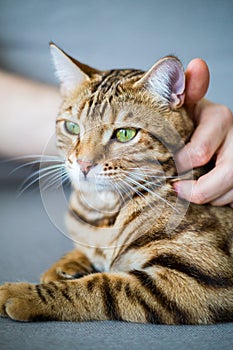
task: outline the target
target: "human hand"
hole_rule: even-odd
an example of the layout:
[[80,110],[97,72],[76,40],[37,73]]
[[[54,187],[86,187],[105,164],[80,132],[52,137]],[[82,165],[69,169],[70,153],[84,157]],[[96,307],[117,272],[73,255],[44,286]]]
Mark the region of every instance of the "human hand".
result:
[[[195,181],[193,180],[185,180],[174,183],[174,187],[179,196],[192,202],[198,204],[210,203],[217,206],[230,205],[233,209],[233,114],[226,106],[213,103],[206,100],[202,99],[208,89],[209,81],[209,71],[205,62],[199,59],[194,59],[189,64],[186,71],[186,98],[185,102],[197,126],[192,136],[190,141],[185,148],[181,149],[176,156],[177,165],[180,172],[184,172],[188,170],[187,165],[191,162],[193,168],[199,167],[205,165],[215,156],[215,166],[212,170]],[[187,153],[189,154],[190,160],[187,159]]]

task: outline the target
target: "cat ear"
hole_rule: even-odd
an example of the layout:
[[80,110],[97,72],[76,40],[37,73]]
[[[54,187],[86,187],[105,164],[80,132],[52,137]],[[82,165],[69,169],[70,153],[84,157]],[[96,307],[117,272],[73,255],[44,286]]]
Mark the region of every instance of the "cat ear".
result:
[[61,84],[62,93],[65,95],[69,94],[72,91],[78,86],[83,83],[89,81],[92,76],[99,73],[99,71],[86,65],[81,63],[67,54],[61,49],[56,45],[54,43],[50,43],[50,48],[53,60],[56,70],[56,74]]
[[184,102],[185,92],[185,76],[183,67],[180,61],[176,57],[172,56],[168,56],[158,61],[139,81],[134,84],[137,86],[144,87],[152,93],[156,93],[161,98],[164,103],[172,108],[178,108],[182,106]]

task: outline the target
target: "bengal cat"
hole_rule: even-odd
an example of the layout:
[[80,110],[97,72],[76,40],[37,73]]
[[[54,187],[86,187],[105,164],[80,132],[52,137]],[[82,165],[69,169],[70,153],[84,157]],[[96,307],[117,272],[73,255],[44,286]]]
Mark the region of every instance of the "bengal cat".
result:
[[173,155],[188,141],[193,130],[193,124],[183,104],[185,93],[185,78],[182,65],[176,57],[170,56],[160,59],[148,72],[132,69],[119,69],[100,71],[83,64],[69,56],[52,43],[51,49],[61,86],[64,101],[61,107],[57,121],[57,144],[73,186],[67,222],[67,226],[76,248],[52,266],[41,278],[41,284],[17,283],[7,283],[0,287],[0,315],[23,321],[57,320],[68,321],[113,320],[161,324],[206,324],[229,321],[233,321],[233,259],[232,254],[233,212],[231,208],[190,204],[177,198],[171,183],[179,177]]

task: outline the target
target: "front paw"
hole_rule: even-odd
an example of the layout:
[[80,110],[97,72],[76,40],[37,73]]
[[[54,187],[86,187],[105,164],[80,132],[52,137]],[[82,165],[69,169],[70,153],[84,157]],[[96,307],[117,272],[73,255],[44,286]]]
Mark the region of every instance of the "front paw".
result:
[[3,317],[7,317],[6,307],[7,307],[8,302],[10,299],[11,295],[9,291],[10,287],[10,285],[12,284],[8,283],[1,286],[0,287],[0,316]]
[[65,256],[60,260],[53,265],[52,266],[52,267],[41,276],[41,283],[48,283],[53,281],[57,281],[77,279],[94,272],[94,268],[86,258],[79,258],[78,260],[74,260],[72,254],[70,253]]
[[28,283],[6,283],[0,287],[0,316],[4,317],[8,317],[15,320],[22,321],[32,321],[37,314],[43,314],[43,306],[37,293],[36,292],[36,286]]

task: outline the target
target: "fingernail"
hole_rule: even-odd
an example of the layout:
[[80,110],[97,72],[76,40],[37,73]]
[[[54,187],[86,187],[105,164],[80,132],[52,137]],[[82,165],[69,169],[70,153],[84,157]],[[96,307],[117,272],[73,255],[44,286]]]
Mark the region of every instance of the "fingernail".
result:
[[173,182],[173,187],[175,191],[179,196],[180,194],[180,186],[179,182],[175,182],[174,184]]
[[193,188],[193,184],[192,181],[186,180],[185,180],[181,182],[183,183],[179,183],[176,189],[179,197],[180,197],[189,201],[191,200]]

